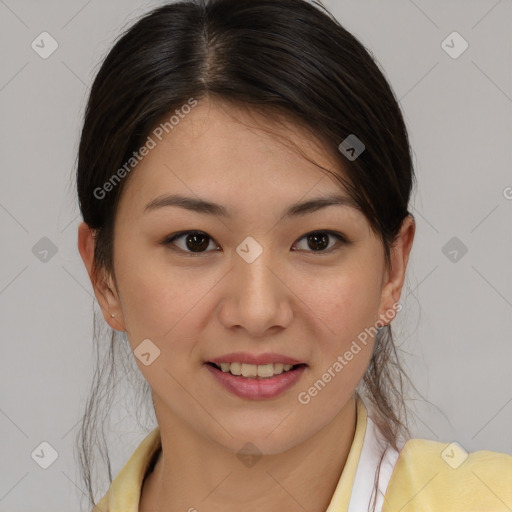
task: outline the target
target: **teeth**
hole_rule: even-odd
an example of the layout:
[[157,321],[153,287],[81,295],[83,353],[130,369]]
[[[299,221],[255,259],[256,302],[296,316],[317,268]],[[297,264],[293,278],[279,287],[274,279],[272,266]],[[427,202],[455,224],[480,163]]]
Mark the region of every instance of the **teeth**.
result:
[[254,365],[248,364],[243,363],[241,366],[241,370],[243,378],[244,377],[256,377],[258,372],[258,366]]
[[260,365],[256,365],[236,362],[230,363],[220,363],[219,365],[223,373],[231,372],[230,373],[236,376],[242,376],[246,378],[253,378],[257,377],[264,378],[269,378],[291,370],[294,365],[280,363]]
[[233,375],[237,375],[237,376],[241,375],[241,371],[242,367],[241,363],[231,363],[230,366],[229,370]]
[[257,373],[258,377],[270,377],[274,375],[274,371],[273,364],[267,364],[265,365],[258,365],[257,368]]

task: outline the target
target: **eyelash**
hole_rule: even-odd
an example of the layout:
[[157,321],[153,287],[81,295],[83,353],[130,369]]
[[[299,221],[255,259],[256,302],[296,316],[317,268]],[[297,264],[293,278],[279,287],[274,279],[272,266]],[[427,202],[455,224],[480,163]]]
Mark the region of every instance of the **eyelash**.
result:
[[[205,232],[192,230],[193,231],[182,231],[168,236],[161,244],[176,252],[178,252],[194,257],[201,256],[213,251],[193,252],[174,247],[172,247],[174,241],[187,235],[192,234],[200,234],[213,241],[215,240]],[[297,242],[302,240],[308,236],[313,234],[320,233],[336,238],[341,245],[347,245],[351,243],[345,236],[340,233],[328,230],[316,230],[307,233],[300,238],[299,238]],[[307,250],[304,252],[309,252],[315,254],[328,254],[337,249],[335,246],[325,250],[315,251]],[[212,252],[218,252],[217,250]]]

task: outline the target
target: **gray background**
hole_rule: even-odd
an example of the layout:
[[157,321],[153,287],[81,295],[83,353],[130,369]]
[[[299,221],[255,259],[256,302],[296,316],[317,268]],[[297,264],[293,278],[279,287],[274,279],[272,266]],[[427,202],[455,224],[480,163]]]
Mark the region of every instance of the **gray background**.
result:
[[[512,222],[512,75],[511,1],[330,1],[325,2],[345,27],[361,40],[379,61],[400,102],[410,133],[418,182],[411,209],[417,218],[417,233],[402,299],[404,309],[393,323],[397,342],[405,352],[405,367],[417,387],[430,402],[411,401],[414,436],[449,442],[456,439],[467,451],[486,449],[512,453]],[[163,2],[79,0],[67,1],[0,0],[0,44],[3,62],[0,69],[1,149],[0,227],[2,236],[0,276],[1,395],[0,402],[1,453],[0,470],[0,511],[78,511],[81,489],[73,445],[94,368],[92,345],[92,288],[76,247],[77,229],[80,219],[73,186],[74,168],[80,125],[89,86],[103,56],[120,30],[149,8]],[[113,471],[117,472],[144,435],[132,422],[123,426],[126,407],[119,405],[113,416],[119,416]],[[57,460],[45,471],[32,460],[31,453],[45,440],[60,454]],[[43,30],[49,32],[60,46],[48,59],[42,59],[30,46]],[[455,30],[468,42],[469,48],[456,59],[447,54],[441,43]],[[34,253],[46,236],[58,251],[42,262]],[[461,48],[460,41],[447,39],[454,52]]]

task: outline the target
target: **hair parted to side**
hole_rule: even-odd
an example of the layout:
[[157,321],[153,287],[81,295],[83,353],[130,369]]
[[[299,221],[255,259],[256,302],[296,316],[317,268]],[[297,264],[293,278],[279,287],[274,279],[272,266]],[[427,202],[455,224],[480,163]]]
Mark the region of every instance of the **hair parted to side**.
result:
[[[193,98],[198,101],[207,96],[220,101],[229,101],[270,116],[277,113],[311,130],[339,160],[347,174],[346,179],[329,171],[356,203],[383,244],[388,264],[390,251],[405,218],[409,215],[408,205],[415,178],[406,127],[397,100],[379,67],[365,47],[352,35],[318,2],[298,0],[183,0],[154,9],[142,17],[118,39],[104,60],[90,91],[78,152],[77,193],[83,219],[95,233],[94,270],[115,277],[113,265],[113,229],[117,206],[126,184],[136,168],[100,199],[96,193],[132,156],[159,122]],[[386,440],[396,449],[398,439],[408,437],[407,414],[403,396],[403,379],[407,377],[400,364],[389,325],[379,330],[370,364],[358,389],[372,408],[372,416]],[[117,334],[113,331],[106,357],[97,357],[97,368],[77,439],[81,471],[91,505],[96,505],[92,472],[96,448],[106,464],[111,483],[112,471],[104,435],[116,382],[116,360],[131,357],[129,346],[120,348]],[[337,148],[349,134],[355,134],[365,145],[365,151],[351,162]],[[149,402],[151,389],[141,378],[144,398]],[[101,348],[95,327],[95,345],[98,355]]]

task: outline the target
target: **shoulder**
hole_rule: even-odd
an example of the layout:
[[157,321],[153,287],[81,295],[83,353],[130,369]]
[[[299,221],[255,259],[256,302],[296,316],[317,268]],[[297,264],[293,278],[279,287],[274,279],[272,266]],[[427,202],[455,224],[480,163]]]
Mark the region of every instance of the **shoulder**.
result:
[[420,439],[410,439],[402,448],[390,479],[384,500],[383,512],[433,510],[440,510],[451,512],[474,510],[499,511],[512,509],[512,455],[489,451],[480,451],[468,453],[457,443],[444,443]]
[[137,512],[143,483],[146,475],[151,470],[157,454],[161,447],[160,431],[158,425],[142,440],[125,464],[111,483],[106,493],[98,503],[96,504],[91,512]]

